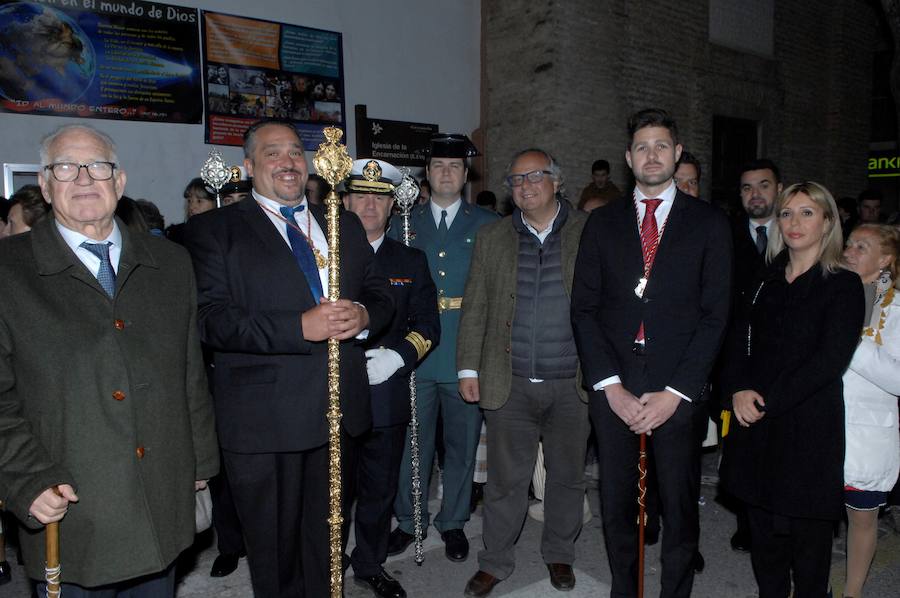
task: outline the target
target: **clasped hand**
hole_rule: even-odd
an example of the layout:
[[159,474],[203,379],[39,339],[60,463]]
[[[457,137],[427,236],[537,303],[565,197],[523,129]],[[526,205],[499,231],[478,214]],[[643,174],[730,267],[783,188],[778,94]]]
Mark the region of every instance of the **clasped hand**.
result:
[[652,431],[662,425],[674,414],[682,399],[670,391],[666,390],[655,392],[649,392],[637,397],[629,391],[621,384],[613,384],[603,388],[611,409],[636,434],[652,434]]
[[315,342],[331,339],[344,340],[355,337],[368,326],[369,320],[368,313],[364,306],[347,299],[342,299],[332,302],[323,297],[317,306],[301,314],[301,321],[304,338],[308,341]]
[[734,414],[739,424],[744,427],[747,427],[763,418],[766,413],[758,407],[765,408],[765,401],[761,395],[755,391],[751,390],[743,390],[733,394],[732,401]]

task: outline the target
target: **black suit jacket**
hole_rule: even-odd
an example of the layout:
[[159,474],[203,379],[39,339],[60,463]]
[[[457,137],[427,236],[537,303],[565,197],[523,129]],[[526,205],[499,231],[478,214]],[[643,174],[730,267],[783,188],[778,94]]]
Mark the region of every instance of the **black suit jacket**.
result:
[[[202,339],[214,352],[213,388],[220,445],[228,451],[245,453],[301,451],[327,443],[327,342],[311,342],[304,340],[300,315],[317,304],[291,250],[257,202],[250,200],[195,216],[187,223],[186,244],[193,258],[199,290],[199,321]],[[375,272],[373,253],[357,216],[345,212],[340,215],[341,297],[360,302],[368,309],[370,334],[377,334],[389,323],[393,308],[386,280]],[[350,435],[360,434],[372,425],[363,345],[357,340],[341,342],[340,363],[341,424]],[[324,232],[327,228],[323,207],[313,205],[309,208]]]
[[440,337],[440,321],[438,309],[436,287],[430,274],[426,256],[421,250],[409,247],[386,236],[375,255],[375,266],[378,273],[388,279],[396,310],[389,326],[381,335],[370,336],[366,348],[383,347],[394,350],[403,358],[404,366],[385,382],[371,387],[373,427],[383,427],[407,423],[410,418],[409,375],[420,360],[415,347],[406,337],[408,333],[417,332],[434,347],[438,344]]
[[763,275],[766,271],[765,255],[759,254],[750,232],[749,218],[745,213],[732,220],[732,236],[734,248],[734,296],[735,306],[739,305],[745,296],[755,289],[755,284]]
[[[631,195],[593,211],[584,229],[575,268],[571,313],[585,380],[588,387],[613,375],[619,375],[625,388],[636,395],[672,387],[695,401],[700,400],[727,324],[730,302],[732,265],[730,231],[727,219],[718,209],[678,191],[665,226],[652,272],[642,300],[633,292],[644,270],[635,209]],[[633,352],[634,340],[642,320],[645,328],[646,356],[638,359]]]

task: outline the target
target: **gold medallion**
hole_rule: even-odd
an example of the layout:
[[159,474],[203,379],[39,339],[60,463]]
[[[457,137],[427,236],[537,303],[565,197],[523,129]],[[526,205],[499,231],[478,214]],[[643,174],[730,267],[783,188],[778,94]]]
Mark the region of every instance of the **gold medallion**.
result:
[[327,265],[327,261],[324,255],[315,247],[311,247],[312,249],[317,266],[318,269],[324,269]]

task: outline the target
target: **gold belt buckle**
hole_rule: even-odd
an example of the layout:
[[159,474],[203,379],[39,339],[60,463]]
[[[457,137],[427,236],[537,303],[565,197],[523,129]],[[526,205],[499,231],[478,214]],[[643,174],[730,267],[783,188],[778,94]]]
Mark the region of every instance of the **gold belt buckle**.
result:
[[439,297],[438,303],[439,313],[442,313],[447,310],[461,309],[462,303],[462,297],[445,297],[441,296],[443,297]]

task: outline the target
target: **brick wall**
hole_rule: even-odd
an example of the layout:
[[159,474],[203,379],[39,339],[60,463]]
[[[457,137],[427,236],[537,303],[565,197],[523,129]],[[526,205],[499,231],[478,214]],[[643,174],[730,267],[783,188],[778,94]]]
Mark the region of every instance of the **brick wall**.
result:
[[665,107],[678,119],[683,145],[699,157],[708,172],[711,156],[713,114],[757,120],[761,126],[761,154],[774,158],[781,165],[786,183],[808,178],[821,181],[837,195],[855,195],[864,185],[869,132],[872,55],[877,33],[874,10],[866,0],[775,0],[773,56],[759,56],[709,43],[708,2],[597,0],[482,0],[484,48],[482,84],[487,187],[500,192],[503,170],[513,152],[535,144],[553,152],[565,168],[572,197],[588,182],[591,162],[604,157],[613,164],[613,180],[622,187],[630,180],[624,160],[625,122],[629,113],[647,106]]

